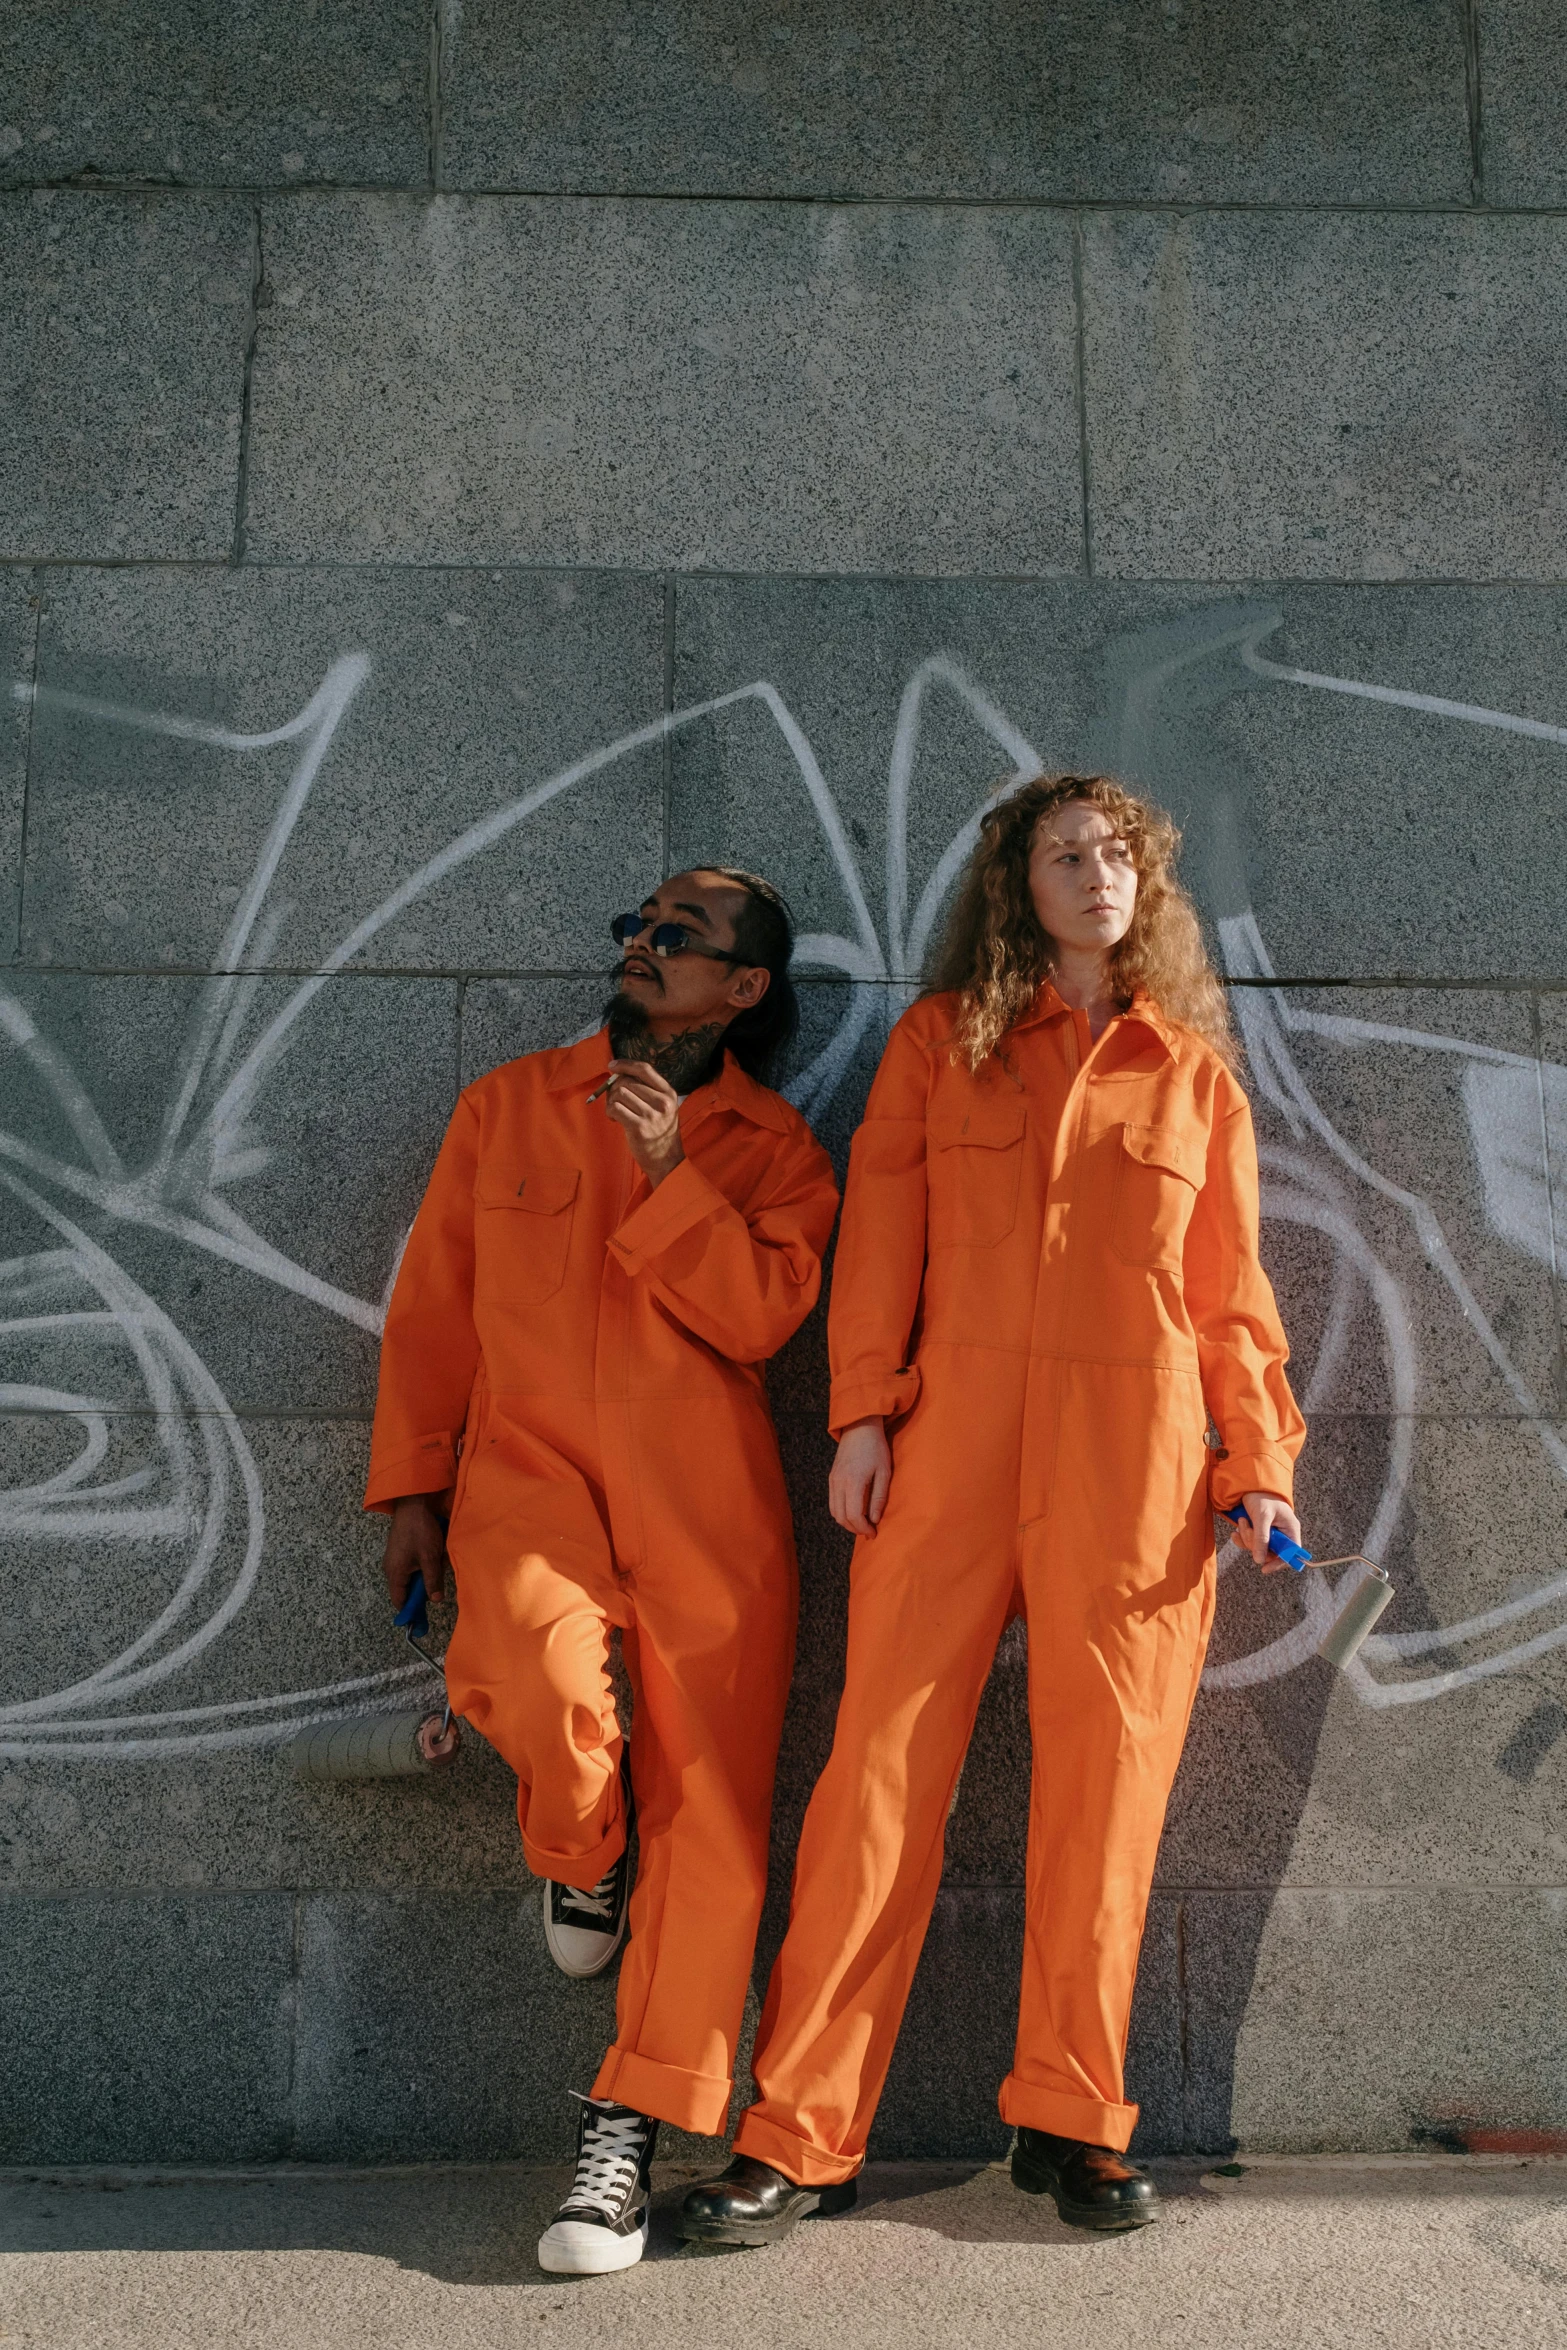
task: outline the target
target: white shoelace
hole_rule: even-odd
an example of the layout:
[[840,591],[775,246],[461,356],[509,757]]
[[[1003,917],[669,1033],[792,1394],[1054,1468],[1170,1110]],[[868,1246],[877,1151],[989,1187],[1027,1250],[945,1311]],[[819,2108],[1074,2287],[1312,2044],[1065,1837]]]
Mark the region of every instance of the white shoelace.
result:
[[613,1898],[615,1871],[613,1867],[591,1890],[569,1887],[561,1887],[562,1906],[573,1907],[599,1919],[607,1924],[613,1921]]
[[[618,2219],[626,2194],[636,2179],[648,2125],[643,2117],[630,2111],[618,2116],[602,2116],[589,2121],[579,2152],[575,2181],[565,2208],[593,2207],[609,2221]],[[579,2100],[592,2106],[591,2098]]]

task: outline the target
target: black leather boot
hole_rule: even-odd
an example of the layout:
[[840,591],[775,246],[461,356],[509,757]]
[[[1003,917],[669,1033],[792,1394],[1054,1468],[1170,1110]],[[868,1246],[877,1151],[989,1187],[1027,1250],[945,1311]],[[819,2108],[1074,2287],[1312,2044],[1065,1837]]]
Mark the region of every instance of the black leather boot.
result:
[[784,2240],[799,2220],[812,2215],[828,2218],[854,2205],[858,2191],[854,2179],[826,2187],[802,2187],[766,2163],[738,2154],[718,2179],[693,2187],[682,2201],[679,2230],[687,2240],[754,2248]]
[[1157,2191],[1149,2177],[1115,2151],[1020,2126],[1010,2170],[1014,2185],[1026,2192],[1051,2195],[1063,2223],[1103,2232],[1120,2232],[1147,2225],[1159,2217],[1161,2206]]

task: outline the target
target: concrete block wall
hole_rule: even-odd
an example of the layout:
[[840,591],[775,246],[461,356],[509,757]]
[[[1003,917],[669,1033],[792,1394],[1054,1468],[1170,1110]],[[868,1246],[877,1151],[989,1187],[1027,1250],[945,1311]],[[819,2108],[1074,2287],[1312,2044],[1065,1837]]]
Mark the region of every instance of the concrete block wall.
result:
[[[1308,0],[1278,21],[1224,0],[884,5],[716,0],[178,0],[11,0],[0,98],[0,1558],[0,1925],[11,2024],[0,2160],[31,2163],[559,2153],[610,2017],[609,1987],[566,1985],[547,1964],[502,1767],[473,1742],[449,1781],[356,1791],[294,1784],[282,1752],[298,1721],[401,1688],[359,1497],[385,1286],[457,1087],[496,1061],[580,1031],[602,997],[607,919],[671,862],[721,854],[777,874],[811,935],[794,1091],[840,1158],[976,808],[1026,762],[1111,765],[1172,804],[1245,1033],[1267,1178],[1266,1239],[1311,1420],[1304,1509],[1317,1548],[1384,1555],[1400,1596],[1359,1672],[1330,1677],[1296,1593],[1226,1568],[1216,1644],[1162,1852],[1130,2052],[1146,2147],[1389,2147],[1567,2131],[1567,1400],[1557,1234],[1567,1169],[1564,857],[1563,14],[1545,0]],[[945,1884],[877,2133],[885,2154],[995,2152],[1021,1929],[1026,1725],[1020,1636],[1002,1644],[951,1830]],[[782,1770],[765,1967],[840,1674],[845,1546],[824,1515],[823,1333],[813,1324],[773,1369],[804,1555],[804,1636]]]

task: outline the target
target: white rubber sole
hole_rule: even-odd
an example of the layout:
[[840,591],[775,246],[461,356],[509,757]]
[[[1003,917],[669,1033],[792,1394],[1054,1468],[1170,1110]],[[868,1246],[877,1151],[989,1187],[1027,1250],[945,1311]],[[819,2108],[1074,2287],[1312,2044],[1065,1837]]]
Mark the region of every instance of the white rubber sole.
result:
[[611,1936],[580,1928],[556,1926],[551,1916],[551,1888],[547,1881],[543,1887],[543,1914],[545,1941],[550,1954],[559,1971],[573,1979],[582,1980],[592,1979],[606,1971],[619,1953],[626,1937],[626,1913],[623,1908],[618,1930]]
[[645,2204],[637,2232],[624,2236],[590,2222],[558,2219],[543,2233],[536,2254],[542,2270],[559,2275],[591,2275],[613,2273],[639,2263],[647,2241],[649,2210]]

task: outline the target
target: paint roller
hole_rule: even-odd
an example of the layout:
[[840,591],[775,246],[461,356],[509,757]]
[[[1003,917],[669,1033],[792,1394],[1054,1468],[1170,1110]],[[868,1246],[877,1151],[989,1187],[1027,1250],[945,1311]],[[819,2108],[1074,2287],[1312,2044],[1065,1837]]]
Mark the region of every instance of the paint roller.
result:
[[[1315,1563],[1320,1572],[1339,1567],[1357,1567],[1364,1570],[1335,1610],[1334,1618],[1318,1644],[1318,1654],[1340,1671],[1349,1664],[1395,1595],[1385,1568],[1360,1554],[1318,1560],[1275,1527],[1270,1534],[1269,1549],[1296,1573]],[[1242,1504],[1221,1513],[1233,1524],[1250,1524],[1249,1515]]]
[[[442,1711],[402,1711],[343,1717],[306,1726],[296,1734],[289,1751],[294,1775],[309,1782],[355,1781],[416,1776],[452,1762],[460,1745],[459,1727],[447,1702]],[[422,1573],[416,1573],[405,1600],[393,1620],[428,1668],[444,1681],[441,1665],[423,1644],[429,1630],[428,1597]]]

